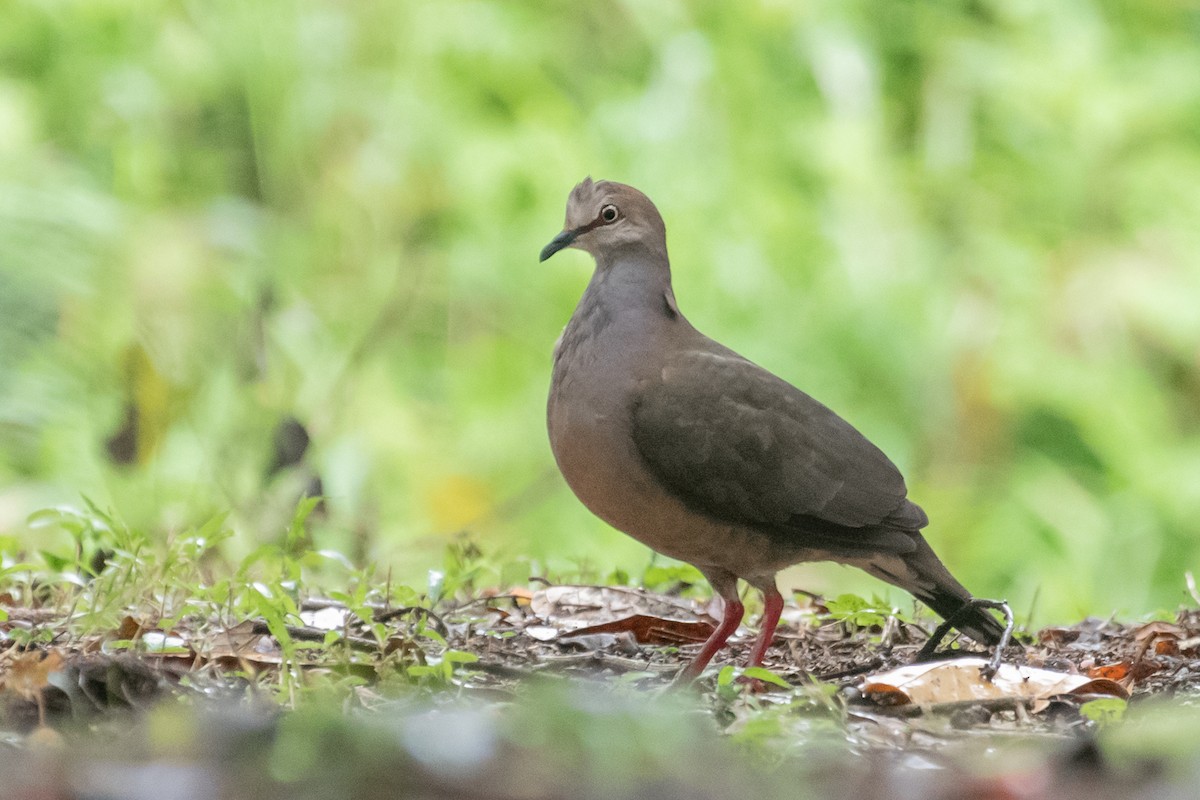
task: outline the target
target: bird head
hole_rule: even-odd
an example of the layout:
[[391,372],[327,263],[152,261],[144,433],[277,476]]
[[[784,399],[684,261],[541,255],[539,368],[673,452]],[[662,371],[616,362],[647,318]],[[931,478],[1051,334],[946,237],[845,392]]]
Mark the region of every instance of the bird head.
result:
[[630,244],[641,244],[665,254],[665,226],[661,216],[654,205],[643,193],[628,185],[609,181],[593,181],[589,176],[571,191],[567,204],[564,229],[541,252],[539,261],[544,261],[560,250],[569,247],[581,249],[597,257],[602,253]]

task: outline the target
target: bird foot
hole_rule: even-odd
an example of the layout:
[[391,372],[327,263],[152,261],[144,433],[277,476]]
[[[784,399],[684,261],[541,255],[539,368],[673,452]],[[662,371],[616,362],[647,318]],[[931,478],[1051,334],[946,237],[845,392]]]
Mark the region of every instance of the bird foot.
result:
[[1014,615],[1006,601],[999,601],[980,598],[972,598],[963,605],[959,611],[952,615],[936,628],[930,638],[917,655],[915,661],[919,662],[930,660],[936,653],[937,649],[950,630],[955,627],[955,623],[961,620],[968,610],[975,608],[984,608],[1000,610],[1005,617],[1005,628],[989,662],[982,670],[982,677],[989,682],[994,678],[1003,660],[1003,651],[1010,642],[1015,626]]

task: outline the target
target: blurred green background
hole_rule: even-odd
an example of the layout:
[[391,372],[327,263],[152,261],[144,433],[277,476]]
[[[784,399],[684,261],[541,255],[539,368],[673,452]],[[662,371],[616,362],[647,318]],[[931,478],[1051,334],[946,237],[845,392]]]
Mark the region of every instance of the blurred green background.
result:
[[[1001,0],[844,2],[236,2],[11,0],[0,26],[0,523],[10,542],[38,545],[24,521],[31,510],[88,496],[157,538],[229,510],[242,547],[279,537],[301,488],[319,474],[328,502],[315,542],[408,578],[439,564],[445,543],[464,530],[498,563],[519,562],[547,574],[644,568],[649,551],[591,518],[556,476],[542,421],[551,347],[588,278],[591,260],[576,251],[539,266],[536,253],[560,229],[566,192],[586,174],[635,184],[657,201],[667,223],[679,303],[696,325],[836,408],[891,454],[933,521],[928,535],[951,568],[978,594],[1006,597],[1041,623],[1173,607],[1184,598],[1184,571],[1200,567],[1200,46],[1200,13],[1192,3]],[[804,566],[781,582],[821,592],[883,590],[854,570]],[[271,473],[273,431],[295,417],[312,438],[301,465]]]

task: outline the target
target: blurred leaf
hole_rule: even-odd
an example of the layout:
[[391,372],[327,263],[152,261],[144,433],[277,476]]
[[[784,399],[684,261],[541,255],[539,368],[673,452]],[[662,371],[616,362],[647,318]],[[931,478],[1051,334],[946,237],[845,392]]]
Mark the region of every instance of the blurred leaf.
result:
[[1048,408],[1041,407],[1026,410],[1017,422],[1015,438],[1020,445],[1040,452],[1064,465],[1076,475],[1094,484],[1108,472],[1105,464],[1096,452],[1085,440],[1077,423]]
[[1079,709],[1080,713],[1083,717],[1096,723],[1102,728],[1120,721],[1124,715],[1128,705],[1126,699],[1115,697],[1108,697],[1091,700],[1081,705]]
[[492,508],[492,501],[488,487],[477,479],[463,475],[450,475],[439,480],[429,491],[427,498],[434,526],[439,531],[455,532],[466,529],[469,525],[481,519]]
[[154,455],[173,420],[178,393],[156,367],[144,348],[139,343],[128,346],[123,357],[124,387],[126,399],[123,421],[119,429],[106,440],[106,448],[112,462],[122,465],[145,464]]
[[765,668],[753,667],[747,667],[742,671],[742,675],[746,678],[754,680],[758,680],[787,689],[793,688],[787,681],[773,672]]

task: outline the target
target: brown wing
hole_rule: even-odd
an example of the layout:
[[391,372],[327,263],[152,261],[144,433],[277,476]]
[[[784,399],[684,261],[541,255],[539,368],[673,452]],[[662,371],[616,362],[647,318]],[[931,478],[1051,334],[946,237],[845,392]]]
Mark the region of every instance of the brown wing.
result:
[[916,531],[928,523],[923,511],[907,500],[905,481],[893,463],[858,431],[824,405],[760,367],[713,343],[714,349],[686,351],[671,359],[657,380],[644,387],[634,411],[634,439],[650,470],[675,492],[714,516],[734,521],[783,527],[866,528],[880,526]]

